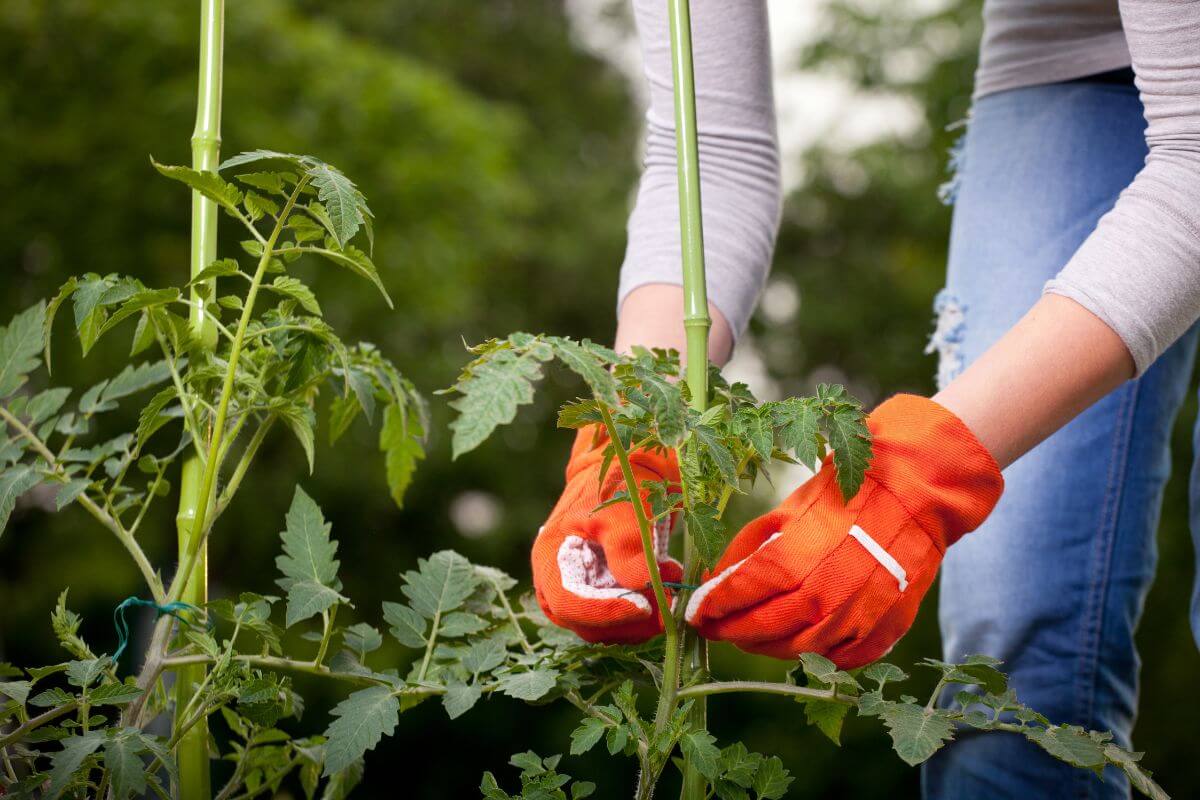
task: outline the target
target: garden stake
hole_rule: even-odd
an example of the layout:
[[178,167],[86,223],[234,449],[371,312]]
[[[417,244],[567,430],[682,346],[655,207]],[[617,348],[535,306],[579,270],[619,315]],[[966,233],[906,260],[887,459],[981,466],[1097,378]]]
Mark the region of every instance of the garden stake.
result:
[[[708,338],[711,321],[708,312],[703,243],[703,230],[689,0],[668,0],[671,39],[683,284],[684,294],[684,321],[687,351],[686,380],[690,394],[692,407],[701,412],[707,408],[708,388]],[[683,658],[687,659],[689,682],[704,681],[708,673],[706,641],[684,626]],[[707,782],[686,758],[681,796],[685,800],[704,800]],[[685,583],[696,584],[700,579],[701,562],[692,536],[685,532]],[[697,697],[691,713],[693,724],[700,729],[707,728],[705,697]],[[679,609],[686,606],[686,596],[679,601]],[[682,617],[676,617],[676,625],[681,625]]]
[[[219,165],[223,54],[224,0],[201,0],[198,89],[196,122],[191,141],[193,169],[214,172]],[[177,795],[182,800],[208,800],[211,796],[208,745],[208,726],[205,718],[185,734],[179,743],[178,758],[179,785]],[[211,498],[201,498],[204,465],[194,453],[182,464],[180,504],[176,520],[180,563],[185,563],[187,554],[204,532],[194,527],[200,503],[211,503]],[[215,203],[193,190],[190,272],[193,277],[216,258],[218,210]],[[200,549],[180,599],[200,607],[207,602],[207,545],[200,542]],[[205,347],[214,347],[217,334],[214,324],[205,317],[205,299],[194,286],[190,294],[190,324],[193,332]],[[206,666],[198,663],[178,670],[174,689],[176,710],[188,707],[195,686],[204,680]],[[215,286],[206,295],[210,298],[216,298]],[[177,714],[175,725],[184,723]]]

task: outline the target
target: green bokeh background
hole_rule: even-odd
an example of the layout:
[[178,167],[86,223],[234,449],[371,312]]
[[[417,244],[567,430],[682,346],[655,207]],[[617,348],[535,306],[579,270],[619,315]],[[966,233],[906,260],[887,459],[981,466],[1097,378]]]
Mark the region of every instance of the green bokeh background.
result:
[[[227,27],[224,153],[260,147],[315,153],[355,177],[378,216],[377,259],[398,308],[389,314],[370,288],[331,270],[305,274],[343,338],[374,340],[426,393],[449,384],[464,360],[461,343],[521,328],[609,340],[640,122],[627,79],[577,44],[561,3],[550,0],[353,0],[257,0],[230,4]],[[753,341],[771,379],[790,394],[833,376],[869,401],[899,390],[931,391],[935,363],[923,351],[944,266],[950,212],[935,199],[955,133],[946,127],[966,115],[979,31],[978,2],[953,0],[937,12],[917,12],[898,2],[868,13],[860,3],[830,3],[819,42],[797,57],[797,66],[837,73],[866,93],[905,97],[922,111],[916,128],[857,149],[827,139],[803,153],[804,184],[788,199],[773,272],[773,292],[789,282],[802,300],[794,317],[753,321]],[[102,0],[6,0],[0,7],[0,197],[1,317],[5,318],[52,292],[71,273],[123,271],[157,285],[178,284],[187,269],[188,193],[153,174],[147,157],[186,164],[194,109],[196,4]],[[554,408],[577,389],[567,378],[552,376],[536,404],[486,446],[453,464],[449,461],[445,404],[435,397],[432,442],[403,511],[388,500],[371,430],[360,423],[336,450],[321,445],[315,474],[307,476],[300,449],[281,435],[266,447],[260,468],[214,535],[210,557],[213,595],[270,590],[282,516],[297,479],[323,506],[339,539],[343,578],[362,619],[379,623],[379,601],[398,595],[398,573],[430,550],[449,547],[527,580],[527,545],[558,492],[569,435],[553,429]],[[33,499],[22,504],[0,542],[0,660],[37,664],[62,660],[47,623],[55,597],[66,586],[97,650],[112,650],[111,608],[140,586],[122,551],[77,508],[50,516]],[[1141,630],[1143,696],[1135,743],[1169,792],[1180,798],[1200,795],[1200,766],[1192,734],[1199,659],[1186,620],[1193,570],[1185,504],[1194,399],[1178,422],[1172,479],[1161,526],[1159,573]],[[452,724],[434,702],[404,714],[395,735],[370,755],[361,797],[469,798],[484,768],[513,779],[504,763],[514,751],[562,752],[578,714],[569,708],[530,709],[497,698]],[[714,699],[711,725],[718,738],[780,755],[798,778],[789,797],[917,797],[918,775],[895,758],[875,722],[849,722],[839,750],[804,725],[801,708],[774,698]],[[115,371],[126,343],[111,341],[82,361],[64,325],[56,339],[58,374],[83,387]],[[633,765],[594,754],[564,762],[566,772],[600,783],[599,798],[627,797]],[[464,536],[449,514],[466,491],[495,500],[499,519],[486,535]],[[901,665],[939,652],[933,603],[928,601],[913,631],[892,655]],[[144,527],[143,546],[169,573],[174,536],[168,503]],[[311,702],[296,731],[318,732],[339,693],[320,683],[302,686]],[[718,672],[779,677],[781,665],[716,648]],[[901,74],[888,56],[912,52],[926,68]],[[733,512],[744,519],[757,510],[750,500]]]

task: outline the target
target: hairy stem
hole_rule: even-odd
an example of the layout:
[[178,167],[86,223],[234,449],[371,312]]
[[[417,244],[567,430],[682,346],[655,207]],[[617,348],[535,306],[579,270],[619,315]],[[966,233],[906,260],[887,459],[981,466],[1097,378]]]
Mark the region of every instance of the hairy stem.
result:
[[680,699],[705,697],[712,695],[745,692],[774,694],[800,698],[833,702],[853,706],[857,706],[857,699],[839,694],[833,689],[818,689],[775,682],[751,681],[720,681],[693,685],[682,688],[677,692]]
[[[367,675],[334,671],[324,666],[316,665],[308,661],[297,661],[280,657],[237,655],[232,658],[258,668],[281,670],[328,678],[364,686],[374,686],[379,685],[392,686],[389,682]],[[214,663],[215,659],[205,655],[172,656],[162,660],[163,669],[177,669],[191,665]]]
[[316,655],[313,660],[313,666],[320,666],[324,661],[332,636],[334,629],[334,623],[338,608],[335,604],[332,609],[327,612],[322,612],[322,617],[324,625],[322,638]]
[[73,700],[64,705],[51,709],[36,717],[32,718],[9,733],[0,737],[0,750],[13,743],[19,741],[32,731],[59,718],[76,710],[78,703]]
[[[83,493],[74,500],[106,528],[113,533],[135,562],[156,602],[162,603],[165,599],[162,583],[141,547],[129,532],[113,517]],[[26,439],[46,462],[51,470],[65,479],[61,466],[53,454],[41,439],[14,415],[4,408],[0,406],[0,417]]]

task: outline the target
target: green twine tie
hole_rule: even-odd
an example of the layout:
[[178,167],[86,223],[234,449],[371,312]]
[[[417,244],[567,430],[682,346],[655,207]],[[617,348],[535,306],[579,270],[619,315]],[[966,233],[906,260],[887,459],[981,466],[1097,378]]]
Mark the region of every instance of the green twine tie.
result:
[[164,605],[160,605],[150,600],[145,600],[135,596],[130,596],[120,603],[114,610],[114,623],[118,638],[118,645],[110,660],[115,665],[128,644],[130,632],[125,613],[128,608],[136,606],[152,608],[156,610],[158,616],[165,614],[170,615],[186,626],[192,626],[191,622],[181,616],[181,612],[186,611],[198,616],[201,612],[199,608],[186,602],[176,601]]

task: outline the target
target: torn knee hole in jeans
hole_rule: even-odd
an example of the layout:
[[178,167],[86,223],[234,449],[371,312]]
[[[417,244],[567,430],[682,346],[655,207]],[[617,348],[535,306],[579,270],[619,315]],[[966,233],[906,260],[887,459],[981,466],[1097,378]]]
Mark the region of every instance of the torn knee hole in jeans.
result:
[[965,333],[966,321],[966,306],[956,294],[947,289],[942,289],[934,299],[934,311],[936,315],[936,327],[925,350],[926,354],[937,353],[939,358],[937,374],[937,385],[939,390],[945,388],[963,369],[964,363],[961,348]]

